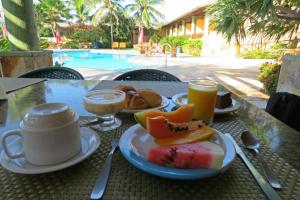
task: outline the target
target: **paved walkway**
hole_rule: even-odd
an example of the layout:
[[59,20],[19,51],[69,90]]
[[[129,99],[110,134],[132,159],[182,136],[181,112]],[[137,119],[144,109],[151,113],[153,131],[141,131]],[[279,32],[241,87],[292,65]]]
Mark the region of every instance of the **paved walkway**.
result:
[[[226,87],[234,91],[239,95],[258,106],[264,108],[266,104],[266,100],[270,97],[261,92],[262,84],[257,79],[259,71],[259,66],[262,62],[266,62],[266,60],[238,59],[233,58],[211,57],[192,57],[181,54],[178,58],[167,57],[167,67],[166,64],[166,57],[163,55],[159,56],[142,56],[140,55],[132,57],[131,61],[135,63],[140,64],[145,68],[153,68],[165,71],[175,75],[183,81],[188,81],[195,78],[211,78],[217,81]],[[111,80],[122,72],[120,72],[82,68],[75,68],[87,79]]]

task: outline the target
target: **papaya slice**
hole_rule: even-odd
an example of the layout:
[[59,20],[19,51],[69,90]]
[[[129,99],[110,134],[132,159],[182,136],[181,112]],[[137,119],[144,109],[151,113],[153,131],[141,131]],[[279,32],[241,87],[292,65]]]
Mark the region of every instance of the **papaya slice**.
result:
[[212,137],[215,133],[214,129],[211,128],[207,126],[204,126],[196,130],[191,131],[171,137],[167,138],[155,138],[155,140],[154,140],[157,144],[161,146],[165,146],[181,144],[194,143],[194,142],[207,140]]
[[188,122],[192,120],[194,106],[192,104],[188,104],[182,106],[176,110],[171,112],[164,112],[160,110],[156,109],[146,111],[138,112],[134,114],[135,119],[139,124],[145,128],[146,128],[147,118],[151,118],[155,117],[162,116],[169,120],[171,122],[180,123],[184,122]]
[[171,122],[163,116],[160,116],[152,118],[147,118],[147,129],[149,133],[150,134],[155,138],[169,138],[177,135],[181,135],[187,132],[198,129],[205,125],[201,120],[197,121],[193,121],[182,123],[175,123]]

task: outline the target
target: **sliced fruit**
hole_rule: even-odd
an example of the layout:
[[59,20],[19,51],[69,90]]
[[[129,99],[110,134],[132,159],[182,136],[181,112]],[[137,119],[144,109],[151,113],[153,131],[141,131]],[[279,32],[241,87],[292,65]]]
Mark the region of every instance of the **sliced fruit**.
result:
[[159,116],[163,116],[171,122],[179,123],[183,122],[187,122],[192,120],[193,111],[193,107],[195,107],[191,104],[187,104],[182,106],[176,110],[171,112],[164,112],[158,109],[140,112],[134,114],[135,120],[145,128],[146,128],[146,121],[147,117],[151,118]]
[[154,142],[161,146],[166,146],[180,144],[192,143],[194,142],[207,140],[212,137],[215,133],[214,129],[213,129],[209,127],[205,126],[201,128],[196,130],[181,134],[174,136],[170,138],[155,139]]
[[178,168],[208,168],[221,169],[223,163],[224,155],[224,151],[219,145],[206,141],[197,143],[176,145],[165,147],[159,147],[153,148],[149,151],[148,156],[148,161],[161,165]]
[[168,138],[173,137],[180,134],[183,134],[189,131],[196,130],[205,125],[203,123],[202,121],[193,121],[182,123],[175,123],[171,122],[163,116],[159,116],[157,117],[151,118],[147,118],[147,129],[150,134],[151,135],[155,138]]

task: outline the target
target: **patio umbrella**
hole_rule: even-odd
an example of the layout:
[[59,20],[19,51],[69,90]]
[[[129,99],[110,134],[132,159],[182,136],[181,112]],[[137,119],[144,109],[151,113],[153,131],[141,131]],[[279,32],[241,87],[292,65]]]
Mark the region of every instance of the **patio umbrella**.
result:
[[140,28],[140,42],[143,43],[144,41],[144,29],[142,28]]
[[58,44],[61,40],[61,37],[59,32],[57,29],[55,33],[56,37],[55,35],[56,39],[56,43]]

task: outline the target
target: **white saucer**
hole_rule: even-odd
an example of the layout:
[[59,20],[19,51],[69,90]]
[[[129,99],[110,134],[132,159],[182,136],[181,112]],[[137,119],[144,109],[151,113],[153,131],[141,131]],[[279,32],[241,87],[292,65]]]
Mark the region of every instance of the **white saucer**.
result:
[[[100,143],[100,138],[97,133],[88,128],[80,128],[81,144],[81,151],[77,155],[70,159],[64,162],[58,164],[52,165],[35,165],[30,163],[26,161],[26,158],[9,159],[2,150],[0,157],[0,162],[3,168],[15,173],[24,174],[39,174],[51,172],[63,169],[69,167],[78,163],[82,161],[88,157],[99,147]],[[19,137],[14,140],[8,145],[12,153],[18,152],[21,147],[21,140]]]
[[[240,105],[238,102],[233,99],[232,100],[232,105],[226,108],[222,109],[215,108],[214,113],[217,114],[226,114],[232,112],[233,112],[239,109]],[[187,104],[187,93],[178,93],[172,97],[172,101],[177,105],[179,106]]]

